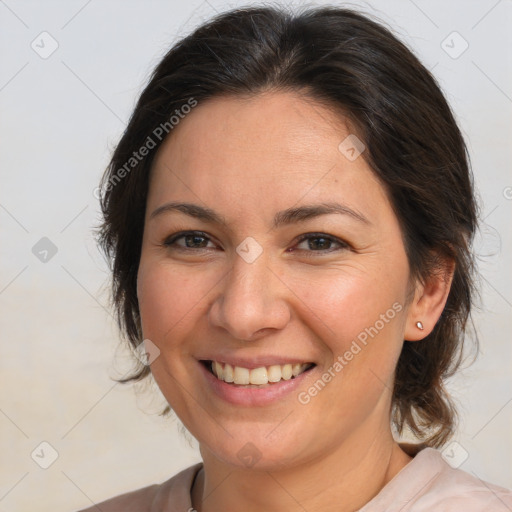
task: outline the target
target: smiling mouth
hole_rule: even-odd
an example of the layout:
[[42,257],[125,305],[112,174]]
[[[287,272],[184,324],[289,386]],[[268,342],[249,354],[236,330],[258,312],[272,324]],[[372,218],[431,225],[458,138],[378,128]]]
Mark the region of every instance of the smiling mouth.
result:
[[210,360],[202,360],[201,362],[206,368],[211,373],[219,380],[237,386],[253,386],[258,387],[275,384],[285,380],[291,380],[312,369],[316,363],[292,363],[281,365],[262,366],[258,368],[250,369]]

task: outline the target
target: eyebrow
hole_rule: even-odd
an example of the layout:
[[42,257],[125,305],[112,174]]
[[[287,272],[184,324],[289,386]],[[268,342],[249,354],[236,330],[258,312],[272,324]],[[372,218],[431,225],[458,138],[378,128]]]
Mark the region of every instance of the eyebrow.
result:
[[[334,202],[294,207],[278,212],[274,217],[272,229],[276,229],[282,226],[305,221],[322,215],[333,214],[347,215],[363,223],[370,225],[370,221],[362,214],[344,205]],[[177,211],[208,223],[215,223],[227,227],[227,223],[224,217],[213,210],[209,208],[190,203],[176,202],[170,202],[156,208],[151,214],[149,218],[151,220],[163,213]]]

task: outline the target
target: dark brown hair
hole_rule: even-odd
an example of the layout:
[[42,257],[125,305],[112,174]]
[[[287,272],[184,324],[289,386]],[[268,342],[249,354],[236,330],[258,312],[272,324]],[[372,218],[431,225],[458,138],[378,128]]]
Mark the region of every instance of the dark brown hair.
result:
[[[470,248],[477,220],[472,178],[465,144],[451,110],[434,78],[405,45],[380,23],[352,10],[332,7],[315,8],[293,13],[282,8],[250,7],[222,13],[173,46],[158,64],[140,98],[101,182],[101,206],[104,217],[97,238],[111,264],[113,300],[119,325],[129,343],[134,347],[143,341],[136,290],[136,279],[140,257],[149,175],[155,154],[163,139],[188,110],[183,107],[222,95],[256,95],[265,90],[299,91],[345,114],[366,146],[363,156],[385,187],[400,223],[412,277],[424,280],[441,269],[447,258],[455,263],[455,273],[446,306],[433,331],[421,342],[405,342],[397,365],[392,405],[392,422],[400,434],[406,427],[430,446],[441,446],[453,433],[456,414],[442,383],[460,367],[465,330],[472,304],[474,263]],[[140,364],[133,374],[119,382],[138,381],[150,374],[149,367]]]

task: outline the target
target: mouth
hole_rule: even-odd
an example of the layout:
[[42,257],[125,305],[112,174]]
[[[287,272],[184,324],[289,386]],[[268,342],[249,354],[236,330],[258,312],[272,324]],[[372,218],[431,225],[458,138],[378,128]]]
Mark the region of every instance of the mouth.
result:
[[236,387],[255,388],[259,388],[271,386],[283,381],[291,380],[309,371],[317,365],[314,363],[297,363],[279,364],[254,368],[250,369],[210,360],[201,360],[200,362],[216,379]]

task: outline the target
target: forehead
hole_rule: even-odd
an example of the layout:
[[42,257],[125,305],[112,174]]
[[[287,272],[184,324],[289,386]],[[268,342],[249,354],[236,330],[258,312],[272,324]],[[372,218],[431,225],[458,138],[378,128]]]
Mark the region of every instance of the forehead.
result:
[[270,209],[276,210],[293,205],[300,201],[311,202],[342,199],[346,203],[357,203],[357,207],[375,211],[376,203],[388,202],[384,190],[362,156],[354,159],[354,153],[345,153],[354,136],[344,118],[338,113],[298,93],[286,92],[271,92],[247,98],[231,97],[214,98],[198,104],[173,130],[158,151],[152,169],[149,203],[156,206],[162,202],[177,199],[222,203],[232,208]]

